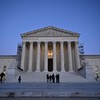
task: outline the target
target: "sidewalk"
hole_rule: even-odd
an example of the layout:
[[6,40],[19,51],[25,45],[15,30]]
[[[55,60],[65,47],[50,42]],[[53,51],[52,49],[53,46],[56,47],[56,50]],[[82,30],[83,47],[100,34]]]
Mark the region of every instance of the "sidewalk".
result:
[[0,97],[7,97],[11,95],[11,94],[15,97],[100,97],[100,85],[99,81],[97,84],[96,82],[90,83],[92,82],[88,83],[84,82],[86,83],[81,82],[83,83],[78,82],[80,83],[76,82],[78,83],[69,82],[71,83],[6,83],[0,84]]

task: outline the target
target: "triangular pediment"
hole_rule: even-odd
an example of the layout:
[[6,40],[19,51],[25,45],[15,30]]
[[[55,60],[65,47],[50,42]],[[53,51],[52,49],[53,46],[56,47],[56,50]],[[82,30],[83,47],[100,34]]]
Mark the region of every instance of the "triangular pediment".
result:
[[55,27],[51,26],[47,26],[49,27],[46,27],[35,30],[21,34],[21,37],[54,37],[65,36],[63,37],[68,36],[72,36],[70,37],[74,36],[77,36],[78,38],[79,34],[77,33],[66,30]]

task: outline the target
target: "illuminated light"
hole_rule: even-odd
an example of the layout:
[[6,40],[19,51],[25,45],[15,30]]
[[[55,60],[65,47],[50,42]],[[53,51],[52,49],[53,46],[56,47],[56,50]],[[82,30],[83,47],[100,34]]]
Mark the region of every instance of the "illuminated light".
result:
[[52,52],[48,52],[48,56],[52,56],[54,54]]

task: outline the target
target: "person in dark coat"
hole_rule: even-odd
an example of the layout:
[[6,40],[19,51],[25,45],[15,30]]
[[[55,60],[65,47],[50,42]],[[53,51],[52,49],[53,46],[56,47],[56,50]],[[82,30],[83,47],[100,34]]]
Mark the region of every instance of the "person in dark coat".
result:
[[56,74],[55,78],[56,76],[56,83],[59,83],[59,74]]
[[46,75],[47,79],[47,84],[49,80],[49,75],[48,74]]
[[58,73],[57,78],[58,84],[60,81],[59,82],[60,78],[60,77]]
[[58,83],[57,73],[55,77],[56,79],[56,83]]
[[3,72],[0,74],[1,78],[1,85],[2,83],[3,77],[5,77],[5,74]]
[[21,76],[18,77],[18,82],[21,83]]
[[55,75],[53,73],[52,78],[53,83],[55,83]]
[[97,81],[99,77],[98,73],[96,73],[96,79],[95,77],[96,81]]
[[50,82],[50,84],[52,80],[52,76],[51,75],[49,76]]

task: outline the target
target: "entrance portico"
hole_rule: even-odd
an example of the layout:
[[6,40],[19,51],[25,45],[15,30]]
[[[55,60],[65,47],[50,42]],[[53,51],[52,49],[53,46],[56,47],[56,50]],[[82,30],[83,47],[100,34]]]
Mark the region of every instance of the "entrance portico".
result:
[[68,31],[53,27],[50,26],[50,27],[43,28],[41,29],[26,33],[22,34],[21,37],[23,38],[22,49],[21,67],[25,72],[59,72],[67,72],[72,71],[70,72],[77,71],[80,67],[80,62],[78,50],[78,40],[79,34],[77,33],[72,32]]

